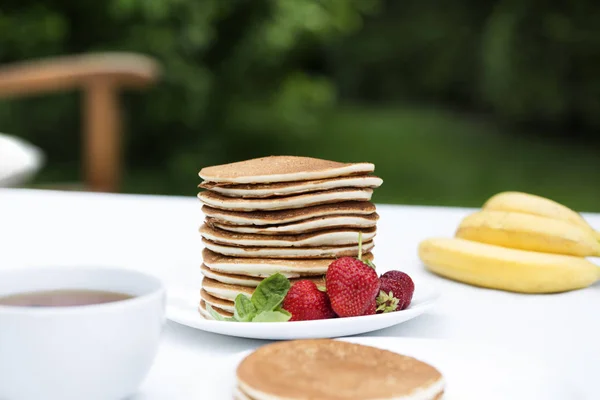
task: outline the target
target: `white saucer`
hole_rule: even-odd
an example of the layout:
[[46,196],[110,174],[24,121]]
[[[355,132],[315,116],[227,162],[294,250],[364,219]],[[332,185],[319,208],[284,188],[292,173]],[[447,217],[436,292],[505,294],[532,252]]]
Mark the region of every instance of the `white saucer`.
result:
[[167,318],[175,322],[194,328],[210,332],[239,337],[272,340],[285,340],[315,338],[332,338],[362,334],[390,327],[412,319],[422,314],[433,306],[439,295],[436,289],[425,283],[415,280],[415,291],[411,305],[408,309],[390,313],[367,316],[310,321],[259,323],[246,323],[215,321],[203,319],[198,312],[199,296],[199,290],[195,290],[172,287],[168,289],[167,312]]

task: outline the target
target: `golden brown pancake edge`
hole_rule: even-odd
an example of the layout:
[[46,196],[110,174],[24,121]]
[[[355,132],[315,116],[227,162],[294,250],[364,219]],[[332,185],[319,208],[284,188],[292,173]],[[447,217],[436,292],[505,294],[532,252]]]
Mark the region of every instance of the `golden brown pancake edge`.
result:
[[382,399],[399,397],[409,395],[419,389],[424,389],[443,380],[441,373],[434,367],[417,359],[369,346],[328,339],[298,340],[272,343],[261,347],[246,357],[238,366],[236,373],[239,385],[248,393],[245,388],[277,398],[323,398],[342,399],[375,398]]
[[[321,236],[342,233],[351,233],[356,235],[356,244],[358,244],[358,239],[359,233],[366,235],[376,234],[376,227],[360,228],[347,229],[341,228],[336,228],[320,230],[315,232],[301,234],[275,235],[268,235],[248,233],[241,233],[233,232],[213,227],[207,224],[203,224],[199,230],[202,236],[214,242],[229,245],[235,245],[234,241],[255,241],[259,242],[264,241],[283,241],[292,243],[314,238]],[[325,246],[328,244],[322,244]],[[212,239],[211,237],[217,238]]]
[[273,211],[302,208],[311,206],[340,203],[340,199],[336,196],[342,196],[347,195],[343,200],[350,201],[370,201],[373,193],[373,189],[363,188],[340,188],[286,196],[274,198],[249,199],[228,197],[212,191],[204,191],[199,193],[198,197],[202,203],[214,208],[230,211],[242,211],[246,212],[257,211]]
[[[248,247],[230,246],[221,244],[202,238],[204,246],[215,252],[232,257],[249,258],[290,259],[313,259],[336,258],[344,256],[354,256],[357,254],[358,246],[354,245],[328,246],[302,247]],[[370,253],[375,246],[373,240],[363,242],[363,251]]]

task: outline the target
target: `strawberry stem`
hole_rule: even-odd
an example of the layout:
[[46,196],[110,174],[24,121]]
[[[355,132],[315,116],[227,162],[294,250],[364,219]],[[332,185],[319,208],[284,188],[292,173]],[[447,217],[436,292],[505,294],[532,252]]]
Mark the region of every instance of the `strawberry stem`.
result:
[[374,269],[376,269],[375,265],[369,260],[362,260],[362,232],[359,232],[358,245],[358,255],[357,259],[365,264],[370,267]]
[[381,290],[376,300],[378,306],[376,310],[377,312],[381,312],[386,313],[395,311],[398,307],[399,303],[399,299],[393,296],[393,292],[386,293],[382,290]]
[[362,232],[359,232],[358,243],[358,260],[362,261]]

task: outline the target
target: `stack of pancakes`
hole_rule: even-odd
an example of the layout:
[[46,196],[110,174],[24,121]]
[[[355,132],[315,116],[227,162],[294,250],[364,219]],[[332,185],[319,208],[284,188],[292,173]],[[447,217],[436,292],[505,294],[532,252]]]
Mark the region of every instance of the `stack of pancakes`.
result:
[[443,376],[440,371],[431,365],[413,358],[378,348],[336,340],[321,339],[312,340],[282,341],[260,347],[244,358],[236,370],[236,386],[233,391],[233,398],[237,400],[318,399],[366,399],[441,400],[444,395],[446,384]]
[[204,189],[198,196],[204,205],[202,209],[207,219],[200,229],[204,244],[202,272],[204,276],[201,293],[200,313],[206,318],[212,318],[205,308],[207,303],[220,315],[230,317],[234,309],[234,299],[241,293],[251,295],[261,280],[279,271],[292,280],[311,279],[322,284],[328,266],[339,256],[357,256],[359,235],[361,231],[364,258],[371,260],[378,217],[374,204],[370,201],[374,188],[381,186],[382,180],[372,174],[375,165],[368,163],[342,163],[312,158],[288,156],[274,156],[204,168],[199,174],[203,181],[199,186]]

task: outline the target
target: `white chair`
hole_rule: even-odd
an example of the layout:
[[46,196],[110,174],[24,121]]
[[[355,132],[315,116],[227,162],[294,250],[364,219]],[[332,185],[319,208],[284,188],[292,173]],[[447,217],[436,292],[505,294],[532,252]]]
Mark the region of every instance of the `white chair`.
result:
[[[143,55],[127,53],[100,53],[96,54],[85,54],[29,61],[6,65],[0,65],[0,99],[28,96],[37,96],[49,93],[80,89],[83,93],[83,162],[85,190],[114,192],[119,190],[122,171],[122,143],[121,110],[119,106],[119,93],[125,89],[141,89],[153,84],[158,78],[160,70],[159,65],[152,59]],[[0,166],[2,161],[0,154]]]

